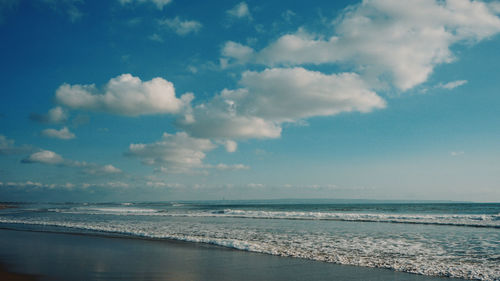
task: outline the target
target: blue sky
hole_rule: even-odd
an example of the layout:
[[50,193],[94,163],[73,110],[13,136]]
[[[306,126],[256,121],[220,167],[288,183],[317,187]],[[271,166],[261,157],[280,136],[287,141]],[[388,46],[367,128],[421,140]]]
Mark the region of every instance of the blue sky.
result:
[[459,0],[441,1],[426,0],[323,1],[243,1],[114,0],[110,1],[69,0],[0,1],[0,201],[91,201],[213,199],[330,198],[500,201],[500,103],[498,69],[500,62],[500,2]]

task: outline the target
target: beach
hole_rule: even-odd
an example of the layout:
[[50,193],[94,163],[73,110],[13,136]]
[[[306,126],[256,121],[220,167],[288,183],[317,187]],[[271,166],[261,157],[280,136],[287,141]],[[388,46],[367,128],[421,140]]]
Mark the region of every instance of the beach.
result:
[[164,240],[133,239],[121,237],[106,237],[98,236],[11,230],[0,229],[0,261],[9,272],[21,273],[31,275],[23,278],[13,279],[2,278],[2,280],[173,280],[336,280],[401,280],[432,281],[461,280],[433,277],[397,272],[391,270],[339,265],[296,258],[283,257],[240,251],[204,244]]
[[89,280],[109,280],[113,278],[128,280],[333,280],[379,280],[432,280],[437,277],[490,281],[500,280],[499,256],[500,222],[499,218],[500,204],[437,204],[353,203],[313,201],[282,202],[278,201],[198,202],[24,203],[0,211],[0,229],[6,229],[0,237],[0,262],[9,271],[50,277],[45,280]]

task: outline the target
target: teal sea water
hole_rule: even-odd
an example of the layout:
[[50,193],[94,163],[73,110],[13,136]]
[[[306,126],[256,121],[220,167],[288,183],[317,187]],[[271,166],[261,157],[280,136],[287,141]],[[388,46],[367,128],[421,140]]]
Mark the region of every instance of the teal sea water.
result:
[[384,268],[425,275],[455,277],[477,280],[500,280],[500,204],[458,203],[372,203],[319,200],[280,200],[276,201],[235,201],[136,203],[27,203],[17,204],[17,208],[0,210],[0,227],[4,228],[89,234],[112,235],[158,239],[171,239],[201,243],[208,243],[242,250],[342,264]]

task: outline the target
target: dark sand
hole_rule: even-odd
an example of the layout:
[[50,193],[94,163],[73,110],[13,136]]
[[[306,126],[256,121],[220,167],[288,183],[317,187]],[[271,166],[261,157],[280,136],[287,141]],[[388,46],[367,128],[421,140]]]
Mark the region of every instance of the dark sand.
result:
[[35,276],[24,274],[15,273],[9,272],[5,269],[3,265],[0,264],[0,280],[11,281],[36,281],[37,279],[37,277]]
[[14,206],[12,206],[4,204],[0,204],[0,211],[1,209],[14,208]]
[[[173,280],[177,281],[188,280],[243,280],[281,280],[285,281],[302,280],[334,280],[338,281],[371,280],[389,281],[394,280],[437,281],[458,280],[456,279],[429,277],[386,270],[339,265],[294,258],[290,258],[233,250],[209,245],[183,242],[161,241],[81,235],[20,231],[0,229],[0,260],[10,272],[41,276],[36,280],[88,280]],[[29,279],[7,279],[0,275],[0,280],[34,280],[29,276],[25,276]]]

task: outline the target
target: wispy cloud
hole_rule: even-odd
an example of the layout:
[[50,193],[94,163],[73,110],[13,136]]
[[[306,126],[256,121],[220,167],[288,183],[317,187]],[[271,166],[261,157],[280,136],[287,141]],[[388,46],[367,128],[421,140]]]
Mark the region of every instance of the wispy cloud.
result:
[[456,80],[458,81],[454,81],[446,83],[438,83],[440,84],[436,85],[436,88],[448,89],[449,90],[459,87],[467,83],[469,81],[465,80]]
[[209,168],[214,168],[220,171],[232,171],[245,170],[249,170],[250,168],[249,166],[242,164],[238,164],[230,165],[221,163],[214,166],[209,166]]
[[123,5],[125,5],[133,3],[151,3],[155,4],[157,8],[161,10],[167,5],[173,1],[171,0],[119,0],[119,2]]
[[84,15],[81,10],[80,6],[84,4],[86,2],[83,0],[42,0],[42,2],[48,5],[55,11],[61,13],[65,13],[68,17],[70,21],[74,23],[75,22],[79,21],[83,16]]
[[41,164],[58,166],[63,167],[70,167],[79,169],[87,174],[98,175],[104,175],[117,174],[122,173],[122,171],[110,164],[102,166],[94,163],[76,161],[63,158],[63,157],[55,152],[48,150],[40,150],[40,151],[33,153],[27,157],[21,160],[21,163],[30,164],[37,163]]
[[5,18],[18,6],[19,2],[19,0],[2,0],[4,1],[0,1],[0,25],[4,23],[5,22]]
[[153,41],[159,42],[163,42],[165,40],[161,37],[162,36],[156,33],[153,34],[148,37],[148,38]]
[[193,20],[184,20],[179,17],[175,17],[175,18],[168,19],[164,19],[159,21],[160,26],[162,26],[173,31],[177,34],[181,36],[183,36],[187,35],[191,33],[197,33],[203,26],[200,22]]
[[465,152],[463,151],[452,151],[451,153],[450,151],[450,156],[455,157],[460,156],[465,154]]
[[17,154],[29,152],[32,148],[29,146],[23,145],[25,146],[16,146],[14,140],[10,139],[5,136],[0,134],[0,155]]

